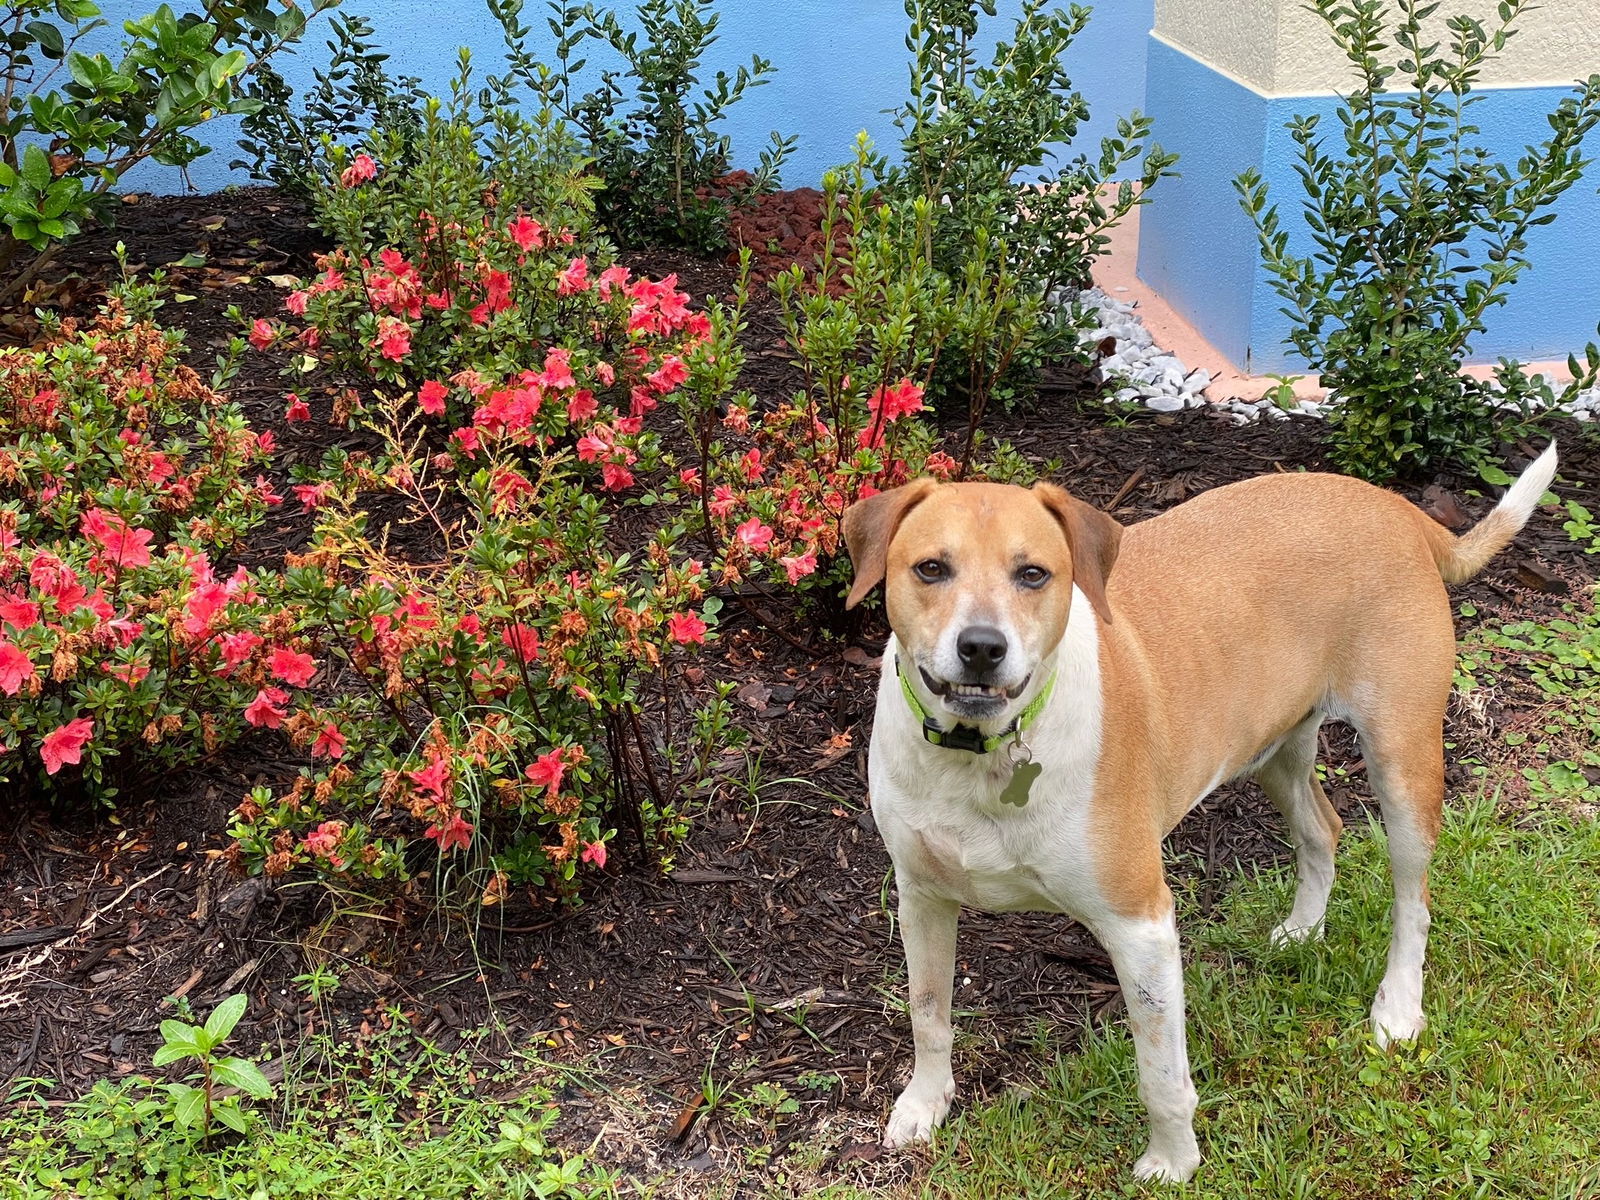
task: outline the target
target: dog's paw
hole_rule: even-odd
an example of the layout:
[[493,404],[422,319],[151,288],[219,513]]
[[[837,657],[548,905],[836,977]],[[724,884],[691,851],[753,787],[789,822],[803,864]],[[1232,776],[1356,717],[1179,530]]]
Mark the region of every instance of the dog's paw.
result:
[[1386,981],[1380,987],[1372,1005],[1371,1016],[1374,1037],[1380,1049],[1387,1050],[1396,1043],[1413,1041],[1427,1025],[1420,1002],[1420,996],[1402,987],[1393,987]]
[[920,1088],[915,1084],[908,1086],[896,1102],[884,1132],[883,1145],[891,1149],[929,1140],[933,1130],[943,1122],[954,1094],[955,1084],[952,1079],[942,1087]]
[[1276,948],[1294,944],[1322,940],[1324,927],[1322,920],[1306,925],[1293,925],[1287,920],[1273,928],[1269,936],[1270,945]]
[[1199,1166],[1200,1156],[1197,1147],[1174,1151],[1162,1151],[1153,1146],[1136,1162],[1133,1173],[1137,1180],[1173,1183],[1183,1183],[1191,1178]]

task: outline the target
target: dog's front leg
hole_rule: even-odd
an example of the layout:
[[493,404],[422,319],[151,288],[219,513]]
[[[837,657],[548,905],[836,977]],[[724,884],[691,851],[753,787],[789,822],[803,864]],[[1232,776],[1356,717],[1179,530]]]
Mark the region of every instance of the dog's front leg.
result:
[[1169,895],[1166,915],[1153,919],[1116,918],[1100,923],[1097,931],[1112,957],[1128,1013],[1136,1051],[1139,1093],[1150,1121],[1150,1146],[1133,1168],[1136,1178],[1183,1182],[1198,1168],[1200,1156],[1192,1125],[1198,1097],[1190,1077],[1187,1055],[1181,953]]
[[901,937],[907,959],[910,1013],[915,1047],[915,1063],[912,1078],[896,1102],[885,1131],[884,1145],[894,1147],[928,1139],[933,1129],[943,1122],[955,1089],[951,1065],[952,1040],[951,1009],[959,904],[921,891],[902,882],[898,909]]

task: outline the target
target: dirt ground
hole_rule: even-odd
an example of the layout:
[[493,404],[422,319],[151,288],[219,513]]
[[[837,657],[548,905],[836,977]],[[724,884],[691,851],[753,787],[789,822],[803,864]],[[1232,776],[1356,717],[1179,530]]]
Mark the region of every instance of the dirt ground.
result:
[[[562,1138],[642,1177],[677,1172],[685,1189],[736,1177],[756,1160],[827,1176],[887,1180],[915,1167],[876,1152],[876,1130],[910,1061],[910,1030],[894,1001],[902,964],[888,915],[888,862],[865,805],[865,752],[883,628],[870,621],[854,643],[822,641],[789,613],[764,614],[799,635],[782,639],[748,614],[729,610],[721,641],[698,664],[690,683],[733,679],[750,747],[728,760],[722,788],[695,804],[691,830],[667,874],[623,870],[583,907],[560,913],[523,902],[466,914],[399,899],[355,913],[316,889],[231,877],[218,859],[229,812],[250,785],[285,780],[298,765],[286,744],[263,735],[151,788],[146,801],[109,813],[0,803],[0,1078],[48,1077],[57,1098],[80,1094],[93,1080],[147,1070],[167,996],[185,996],[201,1011],[239,989],[252,999],[237,1044],[267,1048],[269,1076],[308,1029],[357,1038],[395,1009],[445,1049],[462,1043],[460,1031],[496,1027],[479,1052],[536,1043],[550,1061],[582,1068],[561,1091]],[[1059,461],[1056,479],[1130,524],[1210,487],[1269,471],[1322,467],[1318,422],[1300,417],[1239,428],[1207,411],[1110,419],[1080,372],[1047,380],[1037,410],[989,423],[1033,462]],[[87,312],[122,240],[141,271],[165,267],[175,295],[162,318],[189,333],[191,355],[208,364],[237,329],[226,308],[270,316],[284,293],[269,276],[302,271],[319,243],[300,208],[268,191],[193,198],[147,199],[125,207],[120,228],[76,242],[34,298]],[[970,915],[962,923],[956,1006],[969,1012],[962,1092],[967,1104],[1024,1084],[1042,1073],[1035,1036],[1043,1022],[1061,1052],[1091,1023],[1118,1019],[1120,998],[1107,958],[1083,929],[1051,915]],[[1283,864],[1288,852],[1280,822],[1253,785],[1224,785],[1170,839],[1172,870],[1191,877],[1198,900],[1183,920],[1203,920],[1237,866]],[[1486,621],[1555,614],[1567,602],[1587,604],[1593,566],[1545,513],[1478,579],[1456,592]],[[269,356],[250,355],[232,390],[256,424],[279,435],[278,472],[360,438],[325,423],[283,425],[283,387]],[[746,386],[767,397],[796,386],[770,302],[757,298],[749,315]],[[693,295],[727,296],[735,282],[729,263],[655,251],[629,256],[635,269],[677,273]],[[762,1081],[781,1084],[801,1105],[771,1122],[745,1121],[707,1101],[707,1079],[744,1093]],[[1484,708],[1451,713],[1458,757],[1480,752],[1507,710],[1540,702],[1509,689]],[[1324,761],[1348,772],[1329,794],[1347,820],[1366,804],[1365,782],[1351,740],[1330,729]],[[1407,493],[1441,516],[1488,510],[1473,480],[1445,476]],[[246,561],[273,561],[305,540],[309,521],[288,505],[247,548]],[[1600,478],[1600,447],[1582,428],[1564,424],[1562,479],[1593,487]],[[293,980],[320,963],[335,969],[343,986],[315,1004]],[[0,338],[26,342],[33,322],[22,309],[0,320]],[[1525,464],[1533,447],[1507,446],[1508,470]],[[1451,767],[1453,793],[1471,789],[1466,769]],[[198,251],[205,267],[170,266]]]

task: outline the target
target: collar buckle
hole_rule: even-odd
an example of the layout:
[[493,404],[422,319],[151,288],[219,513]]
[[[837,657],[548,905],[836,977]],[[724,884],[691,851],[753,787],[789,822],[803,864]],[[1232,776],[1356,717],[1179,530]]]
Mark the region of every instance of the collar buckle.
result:
[[940,727],[931,716],[923,718],[923,737],[930,743],[945,748],[968,751],[977,754],[989,753],[988,740],[978,727],[958,724],[947,730]]

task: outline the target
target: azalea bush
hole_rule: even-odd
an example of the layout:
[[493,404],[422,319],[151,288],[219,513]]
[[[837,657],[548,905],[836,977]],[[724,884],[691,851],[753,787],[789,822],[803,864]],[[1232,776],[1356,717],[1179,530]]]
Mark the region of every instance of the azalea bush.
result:
[[[619,828],[649,862],[675,829],[675,802],[654,774],[657,749],[638,719],[642,693],[676,650],[704,642],[720,604],[707,596],[705,567],[678,552],[683,529],[669,526],[632,554],[609,547],[609,515],[579,450],[558,438],[531,434],[504,456],[483,449],[477,468],[459,480],[448,458],[408,460],[405,446],[422,415],[396,402],[387,408],[390,468],[381,480],[360,469],[329,485],[315,545],[289,560],[282,595],[299,637],[341,684],[337,697],[294,704],[280,688],[261,692],[271,716],[308,755],[307,764],[287,791],[257,788],[237,810],[233,858],[274,878],[305,867],[330,879],[407,877],[428,864],[473,879],[489,901],[524,883],[572,896],[583,863],[602,869]],[[386,552],[353,504],[380,487],[405,495],[415,510],[436,512],[459,493],[470,503],[466,520],[437,526],[437,555],[420,565]]]
[[135,768],[182,763],[219,747],[244,729],[253,682],[270,674],[287,630],[269,611],[257,579],[242,569],[222,578],[213,563],[252,530],[279,499],[260,471],[273,447],[272,434],[252,431],[237,408],[181,362],[181,339],[152,322],[149,290],[124,287],[87,328],[62,321],[37,348],[0,350],[0,780],[81,784],[107,800]]
[[[410,395],[464,465],[475,463],[481,447],[556,437],[579,449],[607,491],[631,486],[633,463],[656,458],[654,438],[643,433],[644,416],[687,377],[682,353],[708,330],[705,314],[693,314],[672,280],[635,279],[594,230],[589,182],[573,144],[549,121],[526,120],[497,108],[486,118],[497,131],[484,151],[474,137],[482,122],[462,103],[449,111],[430,103],[420,138],[421,158],[402,172],[365,153],[353,155],[317,201],[319,221],[338,241],[338,248],[319,259],[319,272],[289,293],[284,320],[257,318],[249,337],[259,348],[292,343],[291,372],[305,376],[327,367],[372,380],[371,394]],[[311,415],[302,387],[286,402],[292,420]],[[338,415],[348,418],[360,401],[343,400]]]
[[[250,322],[251,342],[288,352],[287,421],[315,419],[318,391],[332,393],[331,419],[361,424],[384,448],[365,457],[334,454],[292,490],[320,518],[314,545],[287,564],[281,597],[298,635],[338,689],[315,698],[262,688],[262,714],[308,756],[289,788],[255,790],[238,809],[233,859],[274,877],[307,870],[331,882],[435,874],[470,880],[487,902],[522,884],[570,898],[584,869],[603,869],[618,831],[647,862],[681,829],[677,795],[656,769],[672,757],[639,719],[643,694],[661,689],[670,656],[710,637],[718,607],[705,567],[685,549],[683,525],[665,508],[617,549],[611,523],[646,495],[644,478],[666,469],[651,416],[681,387],[712,326],[670,279],[634,278],[594,230],[589,181],[571,144],[552,121],[475,107],[481,98],[459,88],[452,106],[429,104],[408,170],[393,169],[378,138],[360,153],[334,152],[339,169],[316,200],[320,223],[340,241],[286,297],[284,314]],[[397,496],[425,533],[427,546],[399,554],[362,513],[380,495]]]

